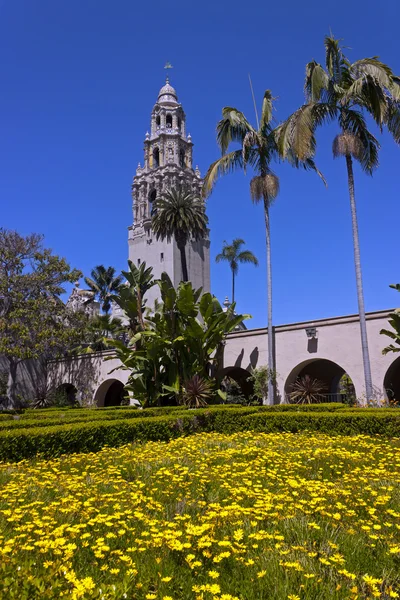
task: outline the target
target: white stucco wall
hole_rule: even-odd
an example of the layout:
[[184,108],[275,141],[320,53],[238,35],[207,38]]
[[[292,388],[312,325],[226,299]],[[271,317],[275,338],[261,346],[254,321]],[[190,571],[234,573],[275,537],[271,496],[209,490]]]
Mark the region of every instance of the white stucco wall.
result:
[[[337,363],[351,378],[355,387],[357,397],[362,397],[365,393],[363,366],[361,349],[359,320],[357,315],[338,317],[310,322],[290,324],[275,327],[275,350],[278,392],[283,399],[286,383],[293,370],[304,362],[319,359],[325,359]],[[224,358],[224,367],[237,366],[247,369],[267,364],[267,329],[259,329],[230,334],[227,339]],[[397,357],[392,354],[382,356],[382,349],[388,341],[380,334],[380,330],[387,326],[388,315],[391,310],[367,313],[367,329],[373,385],[377,396],[384,397],[383,381],[388,368]],[[316,342],[310,343],[306,334],[306,327],[316,326],[318,338]]]
[[[365,392],[358,316],[338,317],[316,321],[277,326],[275,330],[275,348],[277,379],[277,391],[282,400],[285,396],[285,387],[291,374],[294,379],[305,362],[324,359],[334,362],[342,368],[351,378],[354,384],[357,397],[361,399]],[[71,360],[52,362],[49,376],[54,384],[73,383],[80,391],[82,397],[86,399],[95,399],[100,404],[108,385],[101,387],[103,383],[115,378],[125,384],[128,378],[128,371],[118,368],[120,364],[116,358],[108,361],[104,360],[106,356],[112,356],[112,352],[84,355]],[[267,329],[254,329],[231,334],[227,337],[224,356],[224,368],[238,367],[249,370],[253,367],[267,365]],[[391,354],[382,356],[382,349],[388,342],[379,331],[386,326],[390,310],[367,314],[367,327],[373,383],[377,398],[384,398],[384,380],[387,370],[398,356]],[[312,326],[317,328],[317,341],[309,342],[305,329]]]

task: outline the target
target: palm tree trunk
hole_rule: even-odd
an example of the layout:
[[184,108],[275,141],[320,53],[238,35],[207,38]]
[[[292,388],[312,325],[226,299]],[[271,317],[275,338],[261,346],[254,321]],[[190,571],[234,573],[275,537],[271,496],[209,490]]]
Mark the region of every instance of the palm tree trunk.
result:
[[372,399],[373,395],[373,391],[369,353],[366,324],[363,289],[361,267],[358,228],[356,208],[353,169],[352,159],[350,155],[346,155],[346,160],[348,176],[348,182],[352,222],[352,226],[356,279],[358,303],[359,314],[361,335],[361,341],[363,361],[365,384],[366,397],[368,404]]
[[232,299],[231,301],[233,305],[234,301],[235,295],[235,274],[233,268],[232,270]]
[[274,367],[273,344],[272,308],[272,277],[271,254],[270,226],[269,205],[268,198],[264,197],[264,207],[266,231],[266,242],[267,264],[267,284],[268,306],[268,321],[267,325],[268,329],[268,367],[269,371],[268,388],[268,398],[262,402],[273,405],[275,400],[275,392],[273,379],[272,375],[275,371]]
[[186,256],[185,248],[186,244],[181,240],[177,239],[177,245],[180,252],[181,261],[182,275],[182,281],[186,282],[189,280],[188,277],[187,263]]

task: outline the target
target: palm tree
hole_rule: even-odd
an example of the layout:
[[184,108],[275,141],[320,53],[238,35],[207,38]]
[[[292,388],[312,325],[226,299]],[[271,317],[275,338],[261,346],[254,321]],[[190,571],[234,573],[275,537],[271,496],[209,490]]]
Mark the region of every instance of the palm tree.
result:
[[254,254],[249,250],[244,250],[240,251],[241,247],[246,242],[239,238],[233,240],[232,244],[228,244],[225,240],[221,254],[220,252],[216,257],[216,262],[226,261],[229,263],[232,273],[232,305],[235,300],[235,276],[238,274],[239,264],[244,263],[250,263],[258,267],[258,260]]
[[378,151],[380,147],[377,140],[368,129],[364,115],[370,115],[381,129],[385,124],[396,140],[400,143],[400,112],[399,108],[400,90],[400,79],[394,76],[390,68],[376,58],[364,58],[351,64],[344,54],[338,40],[329,35],[325,39],[325,55],[326,69],[314,61],[307,63],[305,85],[306,103],[286,120],[280,131],[279,142],[280,153],[284,157],[289,153],[301,160],[314,156],[316,146],[315,133],[316,127],[336,119],[341,131],[333,141],[333,157],[345,157],[346,162],[350,202],[357,290],[365,384],[367,401],[372,401],[373,391],[366,325],[354,183],[353,160],[358,161],[363,171],[371,176],[378,165]]
[[110,310],[111,306],[111,296],[117,291],[123,280],[122,275],[115,276],[116,270],[112,267],[105,268],[104,265],[97,265],[91,272],[91,277],[85,277],[85,282],[94,293],[96,298],[98,298],[102,309],[107,315]]
[[207,229],[208,219],[205,213],[205,206],[204,201],[193,193],[187,188],[180,188],[166,191],[153,203],[152,229],[156,236],[157,240],[167,238],[168,242],[174,237],[181,255],[182,280],[188,282],[188,273],[186,255],[186,246],[190,238],[197,241],[203,238],[207,235]]
[[[250,181],[250,193],[253,203],[263,202],[266,232],[267,272],[268,306],[268,366],[271,372],[274,372],[272,324],[272,280],[270,234],[270,217],[269,210],[272,202],[279,193],[279,179],[273,172],[271,168],[271,162],[275,159],[279,160],[277,138],[280,128],[274,130],[271,125],[272,120],[273,100],[271,92],[267,90],[264,95],[260,122],[257,117],[257,129],[253,127],[242,112],[233,107],[225,107],[222,111],[222,117],[217,126],[217,140],[222,152],[222,157],[213,163],[209,168],[204,181],[204,195],[209,194],[219,175],[225,174],[239,169],[245,171],[248,166],[252,167],[256,174]],[[295,166],[314,170],[318,172],[312,159],[308,158],[304,161],[299,161],[297,157],[288,152],[286,157]],[[268,389],[268,400],[269,404],[274,404],[274,384],[270,379]],[[240,148],[227,153],[231,142],[239,142]]]

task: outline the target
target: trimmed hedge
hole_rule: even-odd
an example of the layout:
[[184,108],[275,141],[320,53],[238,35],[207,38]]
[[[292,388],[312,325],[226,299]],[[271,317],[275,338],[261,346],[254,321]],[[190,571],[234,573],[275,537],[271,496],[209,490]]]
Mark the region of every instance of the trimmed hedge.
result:
[[265,407],[236,407],[217,406],[198,410],[174,410],[164,416],[143,417],[144,410],[139,412],[138,418],[108,419],[87,421],[68,424],[5,430],[0,431],[0,461],[17,461],[39,455],[47,458],[59,456],[66,453],[89,452],[96,452],[105,446],[116,447],[130,442],[163,441],[200,432],[232,433],[241,431],[280,432],[318,431],[331,434],[378,434],[391,437],[400,436],[400,410],[383,409],[329,410],[322,411],[315,408],[306,410],[277,410]]
[[[140,410],[136,408],[119,407],[120,411],[111,410],[117,407],[89,409],[70,409],[66,411],[49,409],[31,410],[27,411],[22,415],[8,415],[5,421],[0,420],[0,430],[17,429],[52,426],[82,422],[135,418],[145,418],[159,416],[165,416],[169,414],[186,413],[189,409],[183,406],[174,406],[170,407],[157,407]],[[333,403],[331,404],[301,405],[297,406],[290,405],[258,406],[245,407],[234,405],[212,405],[203,410],[217,410],[222,411],[242,409],[254,412],[285,412],[334,411],[346,408],[344,404]]]
[[243,417],[242,422],[244,429],[259,432],[287,432],[296,433],[302,431],[317,431],[325,433],[346,435],[363,434],[373,435],[378,434],[387,437],[400,437],[400,411],[380,409],[358,409],[358,413],[354,410],[346,410],[335,412],[292,413],[268,415],[262,414],[251,415]]

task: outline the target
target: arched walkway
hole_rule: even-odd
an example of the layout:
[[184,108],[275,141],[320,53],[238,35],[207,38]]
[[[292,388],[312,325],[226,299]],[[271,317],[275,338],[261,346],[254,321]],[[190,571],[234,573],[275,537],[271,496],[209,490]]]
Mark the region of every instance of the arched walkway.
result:
[[389,367],[385,375],[383,384],[386,395],[389,401],[392,402],[400,403],[400,357],[397,357],[392,363]]
[[231,367],[227,367],[220,371],[217,378],[221,381],[226,378],[229,378],[235,381],[240,387],[244,396],[248,398],[253,394],[254,390],[253,383],[249,379],[252,373],[242,368],[233,366]]
[[[340,402],[348,400],[346,391],[344,391],[343,382],[343,376],[347,374],[344,369],[335,362],[325,359],[309,359],[296,366],[290,373],[286,380],[284,388],[285,396],[285,400],[289,401],[295,382],[308,375],[311,380],[317,379],[321,384],[322,390],[318,395],[319,401],[331,401]],[[348,387],[352,386],[351,379],[348,377],[344,379],[349,382]]]
[[100,385],[95,394],[94,401],[98,407],[117,406],[121,405],[126,398],[127,394],[124,389],[124,384],[120,380],[114,379],[110,379],[105,381]]
[[69,383],[63,383],[56,388],[55,392],[56,396],[56,400],[58,404],[63,404],[67,406],[72,406],[76,403],[77,389],[73,384]]

